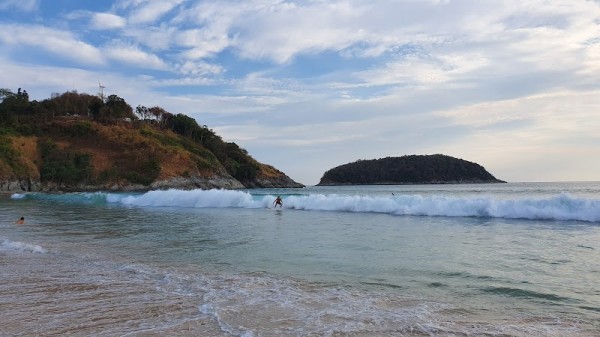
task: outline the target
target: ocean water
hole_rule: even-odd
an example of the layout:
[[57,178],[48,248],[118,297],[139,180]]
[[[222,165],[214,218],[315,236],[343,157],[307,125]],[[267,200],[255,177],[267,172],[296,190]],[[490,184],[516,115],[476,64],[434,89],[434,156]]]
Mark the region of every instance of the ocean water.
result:
[[[0,336],[561,336],[600,336],[600,182],[578,183],[524,183],[464,185],[310,187],[299,189],[229,191],[225,190],[171,190],[142,193],[118,193],[16,194],[0,198]],[[273,209],[271,204],[278,194],[284,199],[284,208]],[[24,215],[26,225],[13,223]]]

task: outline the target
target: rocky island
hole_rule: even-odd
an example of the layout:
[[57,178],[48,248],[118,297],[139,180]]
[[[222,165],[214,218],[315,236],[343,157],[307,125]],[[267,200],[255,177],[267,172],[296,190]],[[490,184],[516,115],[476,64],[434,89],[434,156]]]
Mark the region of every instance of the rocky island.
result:
[[497,179],[478,164],[437,153],[436,155],[410,155],[399,157],[390,157],[372,160],[361,160],[336,167],[325,172],[318,185],[322,186],[335,185],[374,185],[397,184],[448,184],[471,183],[504,183],[504,181]]
[[200,125],[192,118],[182,114],[172,114],[161,108],[138,106],[135,110],[120,97],[113,95],[107,97],[71,92],[53,94],[51,98],[40,101],[30,101],[27,92],[20,89],[15,93],[8,89],[0,89],[0,191],[18,192],[25,191],[92,191],[101,190],[124,191],[176,188],[185,189],[204,188],[283,188],[303,186],[272,166],[258,162],[235,143],[225,141],[205,125]]

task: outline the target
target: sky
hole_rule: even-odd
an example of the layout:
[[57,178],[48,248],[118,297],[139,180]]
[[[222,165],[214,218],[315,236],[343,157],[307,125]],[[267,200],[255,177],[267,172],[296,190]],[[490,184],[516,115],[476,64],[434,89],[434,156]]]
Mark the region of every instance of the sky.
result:
[[116,94],[133,106],[159,106],[172,113],[183,113],[212,129],[226,141],[238,144],[259,161],[274,166],[302,184],[315,185],[327,169],[358,160],[410,155],[444,154],[480,164],[497,178],[511,182],[560,181],[600,181],[600,0],[332,0],[282,1],[276,0],[212,1],[190,0],[0,0],[0,88],[27,90],[31,99],[42,100],[67,91],[96,94],[102,84],[105,95]]

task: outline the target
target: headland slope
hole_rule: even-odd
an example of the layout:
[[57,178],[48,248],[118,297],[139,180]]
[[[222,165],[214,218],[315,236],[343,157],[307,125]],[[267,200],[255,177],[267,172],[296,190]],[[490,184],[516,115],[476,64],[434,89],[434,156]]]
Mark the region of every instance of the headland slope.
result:
[[87,191],[104,190],[123,191],[177,188],[185,189],[202,188],[224,188],[231,189],[254,188],[283,188],[303,186],[274,167],[257,161],[235,143],[225,141],[206,125],[199,125],[195,119],[182,114],[173,114],[159,107],[138,106],[135,110],[121,98],[115,95],[104,97],[74,92],[67,92],[42,101],[30,101],[27,92],[20,89],[15,93],[7,89],[0,89],[0,191],[18,192],[23,191]]

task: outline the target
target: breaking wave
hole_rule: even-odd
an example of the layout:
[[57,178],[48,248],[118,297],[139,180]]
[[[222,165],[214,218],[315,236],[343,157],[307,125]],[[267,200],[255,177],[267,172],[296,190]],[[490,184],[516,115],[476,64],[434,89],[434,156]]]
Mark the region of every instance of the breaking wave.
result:
[[[564,192],[555,196],[540,198],[519,198],[509,199],[490,196],[457,196],[437,195],[429,196],[411,195],[377,196],[306,194],[281,194],[284,200],[284,209],[291,209],[313,211],[330,211],[368,213],[377,213],[397,215],[501,218],[547,220],[565,220],[595,222],[600,222],[600,199],[574,197]],[[111,193],[71,193],[58,195],[36,194],[13,195],[13,199],[21,199],[32,198],[66,202],[104,203],[140,207],[220,208],[266,208],[271,207],[276,196],[240,191],[215,189],[211,190],[180,190],[172,189],[151,191],[139,194]]]

